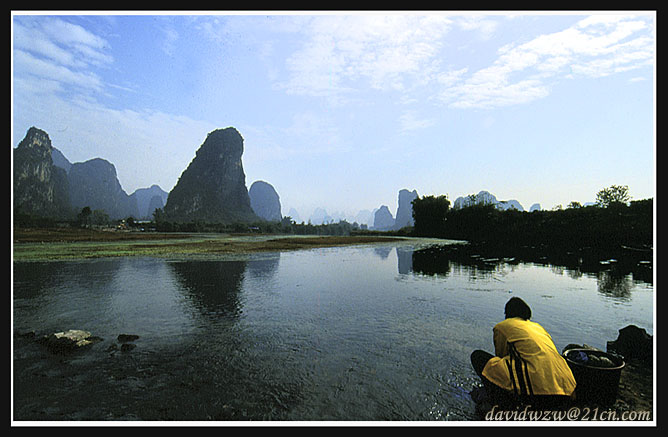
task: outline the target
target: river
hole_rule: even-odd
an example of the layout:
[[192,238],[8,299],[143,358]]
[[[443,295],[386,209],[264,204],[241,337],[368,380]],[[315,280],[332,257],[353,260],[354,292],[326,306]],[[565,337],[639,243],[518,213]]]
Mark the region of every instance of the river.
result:
[[[533,319],[548,329],[559,351],[568,343],[586,344],[606,350],[606,342],[616,339],[619,329],[632,323],[653,334],[654,286],[629,274],[615,275],[614,266],[592,274],[557,266],[496,260],[468,265],[439,258],[434,254],[403,242],[198,259],[112,258],[85,261],[15,262],[13,273],[13,419],[19,421],[425,421],[469,421],[477,419],[469,392],[479,384],[468,359],[473,349],[493,350],[492,327],[503,318],[503,308],[509,297],[520,296],[532,307]],[[31,331],[41,335],[71,329],[84,329],[103,341],[71,355],[55,355],[23,334]],[[131,351],[119,350],[118,334],[138,335]]]

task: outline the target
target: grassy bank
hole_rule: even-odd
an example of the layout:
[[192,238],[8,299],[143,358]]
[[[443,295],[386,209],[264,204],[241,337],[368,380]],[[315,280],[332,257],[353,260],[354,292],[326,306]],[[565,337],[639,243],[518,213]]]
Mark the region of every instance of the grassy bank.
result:
[[13,235],[13,261],[42,261],[127,256],[155,256],[159,257],[217,255],[278,251],[298,250],[322,247],[329,247],[399,241],[401,237],[373,236],[297,236],[242,234],[186,234],[101,231],[86,229],[63,228],[65,229],[15,229]]

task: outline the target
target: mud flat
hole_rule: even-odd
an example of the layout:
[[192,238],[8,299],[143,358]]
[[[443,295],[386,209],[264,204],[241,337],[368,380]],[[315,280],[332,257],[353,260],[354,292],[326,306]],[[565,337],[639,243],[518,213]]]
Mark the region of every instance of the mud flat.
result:
[[311,248],[395,242],[400,241],[413,240],[407,237],[375,236],[308,236],[244,234],[150,233],[67,229],[63,230],[46,230],[20,229],[13,232],[13,261],[39,261],[81,259],[120,256],[197,256],[311,249]]

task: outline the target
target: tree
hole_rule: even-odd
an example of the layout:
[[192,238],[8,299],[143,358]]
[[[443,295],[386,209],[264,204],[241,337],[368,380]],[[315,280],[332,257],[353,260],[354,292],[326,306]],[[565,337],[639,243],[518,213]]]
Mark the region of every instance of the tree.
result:
[[629,190],[628,186],[613,185],[603,189],[598,192],[596,198],[596,202],[599,206],[604,207],[608,207],[612,205],[616,205],[621,204],[626,205],[630,201],[631,197],[628,192]]
[[92,212],[89,206],[85,206],[77,216],[77,218],[78,222],[81,227],[86,227],[90,225],[90,218],[92,214]]
[[442,234],[444,230],[444,226],[449,208],[450,202],[445,195],[437,196],[429,196],[417,197],[412,201],[414,225],[414,229],[416,234],[424,236],[438,236]]
[[95,225],[100,226],[108,225],[110,221],[109,215],[103,210],[93,210],[91,216],[91,224]]
[[164,220],[164,213],[162,208],[156,208],[153,212],[153,219],[156,224],[161,224]]

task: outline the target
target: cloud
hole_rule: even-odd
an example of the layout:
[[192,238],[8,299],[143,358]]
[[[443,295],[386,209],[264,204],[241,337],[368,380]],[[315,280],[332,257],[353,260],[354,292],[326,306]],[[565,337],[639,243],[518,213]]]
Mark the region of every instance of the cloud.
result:
[[[115,109],[101,102],[118,86],[106,83],[95,71],[100,67],[110,68],[114,61],[107,42],[84,28],[58,17],[15,16],[13,22],[13,147],[18,143],[29,127],[34,126],[47,131],[54,145],[75,163],[98,157],[109,160],[115,165],[122,185],[128,192],[157,183],[164,189],[170,189],[205,137],[215,127],[208,123],[160,111]],[[161,163],[157,166],[147,167],[147,163]]]
[[406,89],[412,80],[418,79],[431,69],[431,64],[442,44],[442,36],[451,29],[452,20],[446,15],[371,15],[364,14],[347,16],[316,16],[305,22],[306,41],[301,48],[288,57],[286,64],[290,77],[282,86],[287,93],[317,96],[334,96],[349,92],[359,87],[369,87],[374,90],[381,91]]
[[54,17],[24,17],[16,16],[13,23],[13,47],[29,52],[36,56],[48,59],[58,65],[81,68],[93,65],[98,66],[111,64],[114,60],[107,52],[109,45],[105,40],[78,25],[67,22],[60,18]]
[[500,26],[513,23],[499,23],[494,15],[475,14],[469,16],[450,14],[398,14],[376,15],[361,14],[348,16],[327,16],[304,17],[300,28],[304,35],[304,44],[286,58],[288,77],[281,85],[286,93],[342,100],[356,98],[361,91],[396,92],[403,93],[402,102],[412,101],[411,93],[428,89],[451,107],[466,108],[488,108],[527,103],[548,96],[555,81],[578,77],[596,78],[640,68],[652,64],[654,55],[653,22],[645,15],[595,15],[586,17],[563,30],[539,35],[527,42],[506,44],[498,49],[495,59],[485,67],[474,69],[472,63],[445,70],[443,66],[458,59],[448,58],[443,49],[454,42],[451,37],[453,31],[476,32],[477,40],[489,43]]
[[595,78],[640,68],[653,62],[654,50],[651,24],[640,17],[603,15],[589,17],[562,31],[541,35],[523,44],[502,46],[497,52],[498,56],[490,66],[478,70],[465,77],[462,70],[445,73],[440,76],[447,85],[440,92],[441,99],[453,107],[466,108],[491,108],[531,102],[548,95],[552,82],[563,78],[586,77]]
[[107,52],[109,47],[106,41],[78,25],[67,22],[60,18],[50,17],[16,16],[13,22],[13,57],[12,57],[15,86],[28,86],[37,92],[41,87],[43,92],[78,92],[86,95],[104,92],[105,87],[103,82],[93,70],[97,67],[110,65],[114,60]]
[[[103,90],[103,85],[98,76],[93,73],[85,71],[76,71],[48,60],[38,58],[22,50],[15,49],[13,59],[14,67],[14,71],[18,72],[17,79],[23,79],[27,74],[41,80],[47,82],[61,84],[57,89],[62,90],[66,87],[74,87],[91,91],[95,91],[99,92]],[[55,89],[52,87],[46,87],[46,89]]]

